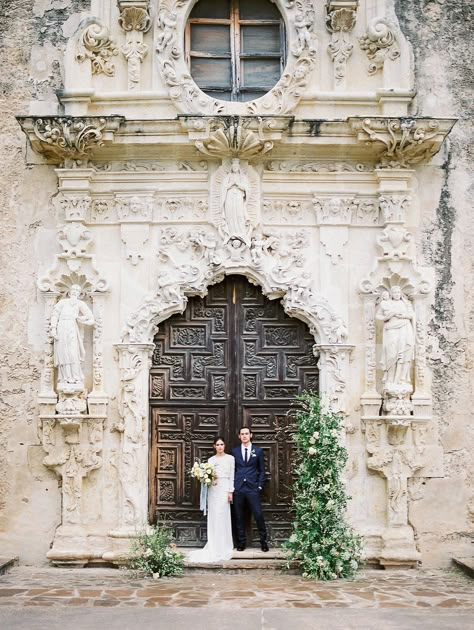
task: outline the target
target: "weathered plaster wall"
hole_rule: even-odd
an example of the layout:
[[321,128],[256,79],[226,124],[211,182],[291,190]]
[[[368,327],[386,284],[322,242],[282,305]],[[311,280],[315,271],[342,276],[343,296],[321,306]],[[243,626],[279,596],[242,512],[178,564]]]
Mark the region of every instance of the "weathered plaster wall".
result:
[[413,45],[417,94],[415,115],[457,117],[458,121],[449,138],[449,151],[437,158],[442,165],[443,180],[434,177],[431,166],[420,169],[419,186],[432,191],[422,209],[418,239],[419,253],[426,265],[434,268],[436,276],[435,292],[430,321],[428,362],[433,372],[434,414],[438,421],[440,441],[444,451],[444,479],[411,480],[410,520],[416,531],[425,562],[447,563],[452,555],[472,552],[472,539],[474,512],[474,490],[473,367],[474,335],[473,327],[474,299],[474,264],[472,255],[474,242],[474,223],[472,219],[472,166],[474,139],[472,123],[474,112],[472,97],[472,69],[474,62],[474,51],[472,47],[472,26],[474,19],[474,5],[468,0],[396,0],[396,10],[402,30]]
[[30,322],[42,319],[31,315],[38,309],[35,280],[39,262],[45,254],[38,239],[39,233],[55,226],[56,220],[51,200],[57,186],[53,166],[41,165],[32,169],[27,162],[40,160],[27,151],[25,138],[14,116],[29,113],[30,101],[36,101],[36,112],[54,111],[58,103],[54,92],[62,86],[61,59],[68,39],[90,2],[84,0],[1,0],[0,49],[1,80],[0,113],[2,132],[0,136],[0,244],[1,258],[0,309],[1,350],[0,355],[0,546],[3,554],[13,553],[19,555],[22,562],[43,563],[54,534],[60,513],[57,477],[42,465],[44,454],[37,436],[37,422],[38,408],[36,403],[41,357],[41,330],[31,328]]

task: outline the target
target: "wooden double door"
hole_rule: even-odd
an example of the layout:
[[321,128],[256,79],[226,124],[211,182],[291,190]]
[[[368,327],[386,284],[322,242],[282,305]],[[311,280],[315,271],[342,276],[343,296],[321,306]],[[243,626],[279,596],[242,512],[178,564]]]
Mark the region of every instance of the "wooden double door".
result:
[[162,323],[156,336],[150,376],[151,451],[150,458],[150,521],[167,522],[173,529],[179,546],[203,546],[206,540],[206,522],[199,509],[199,486],[188,474],[196,458],[206,459],[213,454],[212,442],[216,435],[224,435],[228,451],[239,444],[238,433],[240,426],[250,426],[253,433],[253,442],[265,451],[267,481],[263,497],[264,512],[272,544],[278,544],[287,538],[291,523],[290,513],[293,452],[289,431],[291,424],[291,401],[301,390],[318,390],[318,367],[312,349],[314,340],[305,324],[286,315],[278,300],[269,300],[242,276],[229,276],[221,283],[210,287],[208,296],[190,298],[185,313],[173,316]]

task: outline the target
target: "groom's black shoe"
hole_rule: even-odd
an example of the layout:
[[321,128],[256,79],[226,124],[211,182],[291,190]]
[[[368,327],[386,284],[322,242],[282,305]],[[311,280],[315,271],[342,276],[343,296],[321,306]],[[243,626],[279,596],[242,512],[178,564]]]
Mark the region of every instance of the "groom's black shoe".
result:
[[265,542],[261,544],[261,550],[264,552],[268,552],[269,550],[268,544]]
[[238,550],[236,551],[244,551],[246,548],[246,546],[242,544],[238,544],[240,545],[237,545],[236,549]]

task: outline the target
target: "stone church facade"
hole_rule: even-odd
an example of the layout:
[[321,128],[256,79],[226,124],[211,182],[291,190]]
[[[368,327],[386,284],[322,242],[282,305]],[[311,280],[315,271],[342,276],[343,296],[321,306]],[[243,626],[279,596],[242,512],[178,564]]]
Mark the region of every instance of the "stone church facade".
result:
[[468,119],[465,70],[458,58],[471,9],[463,2],[368,0],[232,0],[217,3],[206,0],[38,0],[28,5],[9,3],[2,46],[18,73],[5,83],[6,127],[3,135],[2,338],[0,529],[2,548],[28,562],[80,565],[119,561],[135,532],[148,522],[167,519],[182,546],[202,545],[206,532],[188,472],[196,457],[206,457],[217,432],[233,443],[240,424],[250,425],[269,462],[265,505],[272,541],[278,545],[288,533],[292,453],[288,436],[291,400],[304,389],[319,391],[324,405],[343,415],[351,522],[364,538],[366,559],[381,566],[447,565],[452,555],[468,553],[472,534],[472,330],[472,225],[468,210]]

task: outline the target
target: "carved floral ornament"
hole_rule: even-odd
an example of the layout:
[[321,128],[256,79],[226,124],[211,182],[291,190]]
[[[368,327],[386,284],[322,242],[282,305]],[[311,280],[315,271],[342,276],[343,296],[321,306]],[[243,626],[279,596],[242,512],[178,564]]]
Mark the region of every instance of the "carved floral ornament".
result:
[[350,42],[348,34],[352,31],[355,25],[358,4],[358,0],[348,1],[328,0],[326,7],[326,26],[331,35],[331,41],[328,47],[328,51],[334,64],[334,73],[336,85],[343,83],[346,72],[346,65],[348,60],[352,53],[354,45]]
[[225,102],[214,99],[201,91],[192,78],[185,60],[183,45],[186,21],[195,0],[160,0],[156,24],[157,36],[155,43],[162,77],[177,108],[184,113],[192,113],[210,115],[228,112],[239,114],[288,114],[295,108],[309,83],[310,76],[315,64],[316,52],[316,40],[313,27],[315,19],[315,13],[312,0],[273,0],[285,18],[290,52],[285,70],[276,85],[265,95],[251,102]]
[[357,118],[353,117],[348,119],[349,124],[357,136],[358,141],[374,148],[377,153],[381,168],[409,168],[414,165],[429,161],[439,150],[442,143],[453,127],[455,120],[451,119],[409,118]]
[[45,116],[43,117],[18,117],[18,121],[31,142],[32,148],[38,153],[56,162],[85,161],[92,156],[95,150],[112,141],[115,133],[125,118],[121,116],[93,117],[65,117]]

